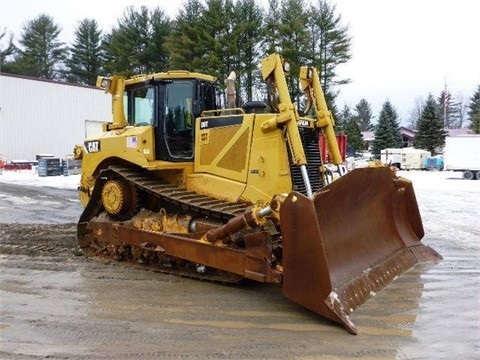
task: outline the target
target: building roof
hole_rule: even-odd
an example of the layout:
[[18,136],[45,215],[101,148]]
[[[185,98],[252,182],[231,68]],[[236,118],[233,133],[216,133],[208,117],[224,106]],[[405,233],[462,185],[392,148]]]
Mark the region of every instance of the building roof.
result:
[[[447,129],[448,135],[449,136],[454,136],[471,134],[473,133],[470,129],[466,128],[458,128],[456,129]],[[404,127],[400,127],[400,132],[402,136],[412,139],[415,137],[415,131],[411,129]],[[361,133],[364,141],[373,141],[375,137],[375,132],[373,131],[367,131]]]
[[466,128],[459,128],[455,129],[447,129],[448,133],[448,136],[455,136],[462,135],[471,134],[473,133],[470,129]]
[[70,83],[65,81],[54,80],[28,76],[21,75],[2,72],[0,72],[0,76],[14,78],[34,81],[47,83],[59,85],[63,85],[77,87],[95,89],[100,90],[96,86],[92,86],[79,84]]

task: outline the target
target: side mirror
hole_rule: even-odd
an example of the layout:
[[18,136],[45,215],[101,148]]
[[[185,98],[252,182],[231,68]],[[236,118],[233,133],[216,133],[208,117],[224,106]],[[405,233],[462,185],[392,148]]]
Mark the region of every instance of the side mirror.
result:
[[203,110],[202,104],[201,101],[197,100],[196,99],[193,103],[193,107],[192,111],[195,118],[199,116]]

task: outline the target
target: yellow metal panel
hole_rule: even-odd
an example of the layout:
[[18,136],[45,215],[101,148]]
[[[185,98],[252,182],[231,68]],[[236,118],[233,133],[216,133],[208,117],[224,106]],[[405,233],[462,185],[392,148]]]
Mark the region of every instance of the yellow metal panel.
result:
[[210,174],[191,174],[187,176],[187,189],[205,195],[218,199],[233,202],[237,202],[245,188],[245,184],[243,183],[223,178]]
[[[155,161],[155,150],[154,131],[152,127],[148,126],[142,126],[140,127],[128,127],[121,129],[105,132],[100,138],[100,146],[101,152],[108,151],[112,151],[117,155],[121,156],[122,152],[129,153],[136,153],[144,157],[146,161]],[[128,155],[132,157],[137,155]]]
[[247,186],[241,197],[244,201],[255,202],[261,200],[266,201],[270,201],[273,195],[283,193],[291,192],[292,188],[288,158],[287,148],[285,144],[286,140],[281,130],[277,129],[266,133],[262,131],[262,124],[265,120],[272,116],[271,114],[258,114],[255,122],[249,167]]
[[215,129],[209,130],[211,129],[200,131],[200,147],[198,147],[199,151],[199,165],[211,165],[220,152],[227,147],[227,145],[233,137],[240,129],[241,125],[235,125],[237,126],[232,126]]
[[233,146],[229,149],[218,163],[218,166],[222,168],[232,170],[241,173],[245,171],[246,165],[246,160],[248,152],[248,142],[250,133],[247,127],[240,136],[238,136],[237,140]]
[[194,169],[195,173],[206,173],[235,181],[246,183],[248,174],[248,165],[253,124],[254,114],[237,114],[233,115],[218,116],[199,118],[196,123],[195,165]]
[[124,81],[126,85],[128,85],[140,83],[145,82],[152,80],[171,79],[200,79],[213,82],[217,79],[212,76],[200,73],[185,71],[187,70],[174,70],[170,71],[161,73],[145,74],[134,76]]

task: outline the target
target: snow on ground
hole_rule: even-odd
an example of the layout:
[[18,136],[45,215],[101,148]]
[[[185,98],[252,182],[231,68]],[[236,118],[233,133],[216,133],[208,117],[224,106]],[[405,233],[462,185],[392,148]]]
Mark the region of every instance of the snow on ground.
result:
[[[441,247],[447,246],[465,250],[469,249],[478,254],[480,250],[480,180],[463,180],[461,172],[441,171],[399,171],[397,174],[411,180],[413,184],[425,231],[425,236],[424,240],[428,245],[435,244],[435,249],[442,253]],[[449,242],[448,246],[445,242]]]
[[6,171],[0,172],[0,183],[9,183],[21,185],[25,185],[39,187],[49,187],[65,189],[71,189],[76,190],[79,184],[80,179],[80,175],[60,176],[50,176],[42,177],[38,176],[36,169],[30,170]]

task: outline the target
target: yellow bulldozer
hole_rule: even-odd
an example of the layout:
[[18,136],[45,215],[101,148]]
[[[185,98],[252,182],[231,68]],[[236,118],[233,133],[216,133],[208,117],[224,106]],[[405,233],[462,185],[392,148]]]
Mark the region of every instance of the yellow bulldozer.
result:
[[[104,256],[137,263],[170,273],[222,282],[237,282],[244,279],[281,285],[285,297],[343,326],[354,335],[357,331],[349,316],[351,312],[398,276],[419,262],[441,259],[440,255],[420,242],[424,231],[411,181],[396,176],[388,167],[362,168],[345,173],[334,132],[334,122],[325,102],[317,68],[304,66],[300,70],[300,84],[306,98],[310,116],[300,116],[289,95],[286,78],[289,74],[289,63],[276,53],[261,60],[261,73],[269,89],[270,114],[264,102],[249,102],[240,108],[219,108],[216,79],[208,75],[185,71],[171,71],[127,78],[119,76],[99,77],[96,84],[112,96],[113,121],[103,124],[103,133],[95,138],[88,138],[74,149],[76,159],[83,159],[79,194],[84,210],[79,220],[77,233],[80,246],[87,255]],[[327,140],[329,153],[341,176],[332,182],[321,160],[318,139],[320,132]]]

